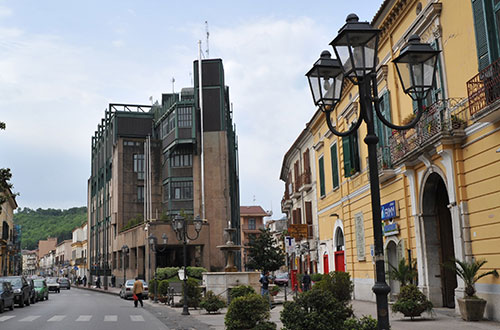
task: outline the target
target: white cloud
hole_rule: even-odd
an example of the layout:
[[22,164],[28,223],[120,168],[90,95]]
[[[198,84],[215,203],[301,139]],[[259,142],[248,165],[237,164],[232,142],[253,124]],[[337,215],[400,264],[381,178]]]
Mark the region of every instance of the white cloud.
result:
[[13,13],[13,11],[9,8],[4,6],[0,6],[0,17],[8,17],[12,15]]
[[124,45],[124,41],[122,40],[114,40],[113,42],[112,40],[112,45],[115,47],[123,47]]

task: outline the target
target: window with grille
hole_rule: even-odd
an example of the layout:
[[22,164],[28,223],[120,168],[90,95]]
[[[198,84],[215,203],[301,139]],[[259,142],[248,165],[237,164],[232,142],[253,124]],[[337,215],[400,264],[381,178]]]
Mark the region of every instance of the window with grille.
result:
[[144,201],[144,186],[138,186],[137,189],[137,198],[139,202]]
[[179,107],[181,108],[177,108],[178,118],[178,127],[181,128],[188,128],[192,127],[192,108],[190,107]]
[[173,152],[170,156],[170,166],[173,167],[191,167],[192,165],[192,154],[191,150],[187,149],[178,149]]
[[134,154],[133,157],[133,169],[135,173],[137,173],[139,181],[144,179],[144,154]]
[[256,222],[255,218],[249,218],[248,221],[248,229],[253,230],[257,229],[256,228]]
[[180,181],[176,182],[171,182],[170,184],[171,190],[170,199],[175,200],[186,200],[193,199],[193,182],[191,181]]

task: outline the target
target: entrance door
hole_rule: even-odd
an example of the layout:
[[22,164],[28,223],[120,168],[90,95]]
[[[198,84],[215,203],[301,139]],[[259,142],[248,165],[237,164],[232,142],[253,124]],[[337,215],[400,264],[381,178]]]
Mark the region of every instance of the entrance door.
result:
[[[389,271],[392,270],[392,267],[398,268],[398,264],[399,262],[397,252],[397,247],[395,242],[394,241],[390,241],[387,246],[386,253],[387,251],[387,262],[389,263],[388,267],[387,267]],[[390,295],[391,300],[395,300],[400,290],[400,284],[397,280],[393,279],[389,275],[389,285],[391,290]]]
[[324,254],[323,257],[323,263],[324,267],[323,272],[324,274],[328,274],[329,272],[329,259],[328,254]]
[[335,270],[338,271],[345,272],[345,264],[344,251],[335,251]]
[[455,308],[455,289],[457,286],[457,278],[455,272],[443,266],[454,259],[454,245],[451,213],[448,208],[449,200],[447,190],[443,180],[437,173],[433,173],[428,178],[424,187],[423,204],[423,217],[425,234],[424,237],[426,248],[427,256],[429,291],[431,300],[435,305],[439,305],[440,299],[443,307]]

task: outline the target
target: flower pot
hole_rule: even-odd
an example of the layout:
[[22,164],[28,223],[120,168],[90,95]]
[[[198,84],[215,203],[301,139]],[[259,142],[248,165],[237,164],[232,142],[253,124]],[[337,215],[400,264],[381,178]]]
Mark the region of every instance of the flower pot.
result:
[[486,304],[486,300],[478,298],[462,298],[464,299],[457,298],[458,302],[460,311],[462,318],[466,321],[478,321],[482,320],[484,313]]

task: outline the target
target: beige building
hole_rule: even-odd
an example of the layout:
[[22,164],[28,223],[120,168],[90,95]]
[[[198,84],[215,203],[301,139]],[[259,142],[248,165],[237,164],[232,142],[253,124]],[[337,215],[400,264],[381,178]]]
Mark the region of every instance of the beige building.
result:
[[22,263],[23,275],[36,275],[38,267],[38,262],[37,251],[35,250],[31,251],[27,250],[22,250]]
[[61,242],[56,246],[55,259],[55,265],[60,276],[67,276],[70,274],[72,262],[72,240],[67,239]]
[[52,250],[56,250],[55,249],[57,245],[57,238],[53,237],[53,238],[48,237],[47,240],[40,240],[38,243],[38,258],[40,259]]
[[88,224],[84,223],[83,225],[74,229],[72,233],[71,254],[72,264],[72,273],[75,277],[87,275],[88,270],[87,261],[87,232]]
[[0,196],[5,197],[6,201],[1,205],[0,220],[1,227],[0,246],[0,274],[9,275],[16,273],[14,265],[15,245],[15,238],[13,218],[13,212],[18,207],[17,203],[9,188],[6,193],[0,191]]
[[245,248],[243,251],[242,257],[243,267],[246,263],[247,259],[247,252],[248,246],[250,242],[251,235],[260,235],[260,230],[265,228],[264,221],[264,217],[270,216],[270,213],[265,211],[261,206],[242,206],[240,207],[241,243]]

